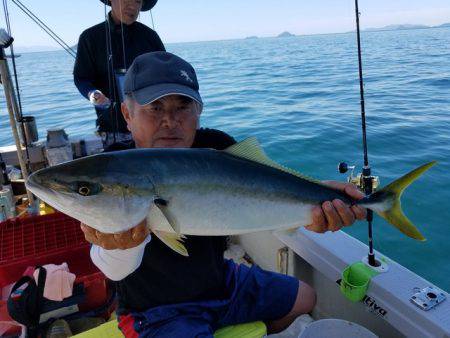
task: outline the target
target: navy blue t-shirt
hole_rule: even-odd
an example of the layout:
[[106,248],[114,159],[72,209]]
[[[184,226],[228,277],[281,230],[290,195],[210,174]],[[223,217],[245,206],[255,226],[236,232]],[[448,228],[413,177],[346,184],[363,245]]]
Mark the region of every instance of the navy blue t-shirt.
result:
[[[116,283],[119,301],[118,314],[124,314],[136,311],[140,312],[156,306],[200,300],[221,299],[225,297],[224,264],[223,254],[226,248],[226,237],[216,236],[188,236],[184,243],[189,253],[189,257],[185,257],[175,252],[159,240],[156,236],[152,236],[151,242],[147,244],[141,265],[138,269],[124,279]],[[222,150],[236,143],[235,139],[223,132],[212,129],[198,129],[196,134],[192,148],[210,148]],[[134,142],[111,145],[106,151],[114,151],[134,148]]]
[[[108,36],[111,40],[112,66],[115,71],[119,69],[128,69],[136,57],[145,53],[157,51],[165,51],[164,45],[156,32],[140,22],[135,22],[129,25],[115,24],[110,12],[108,19],[110,31],[107,36],[107,23],[103,22],[87,29],[80,35],[77,47],[77,54],[73,72],[75,84],[82,95],[88,98],[88,92],[95,89],[102,91],[109,98],[118,100],[119,96],[118,85],[114,86],[115,81],[114,74],[110,74],[108,69],[107,40]],[[97,118],[96,124],[99,132],[116,132],[129,133],[120,109],[120,104],[115,104],[113,111],[96,108]]]

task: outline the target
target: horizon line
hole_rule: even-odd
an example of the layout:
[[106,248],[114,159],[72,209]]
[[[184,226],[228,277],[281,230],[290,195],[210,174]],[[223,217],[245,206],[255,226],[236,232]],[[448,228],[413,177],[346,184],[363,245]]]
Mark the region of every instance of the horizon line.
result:
[[[286,32],[293,35],[291,37],[313,36],[320,35],[346,34],[355,33],[356,29],[351,31],[319,33],[300,34],[292,33],[289,31],[283,31],[277,35],[265,36],[251,35],[244,37],[227,38],[223,38],[208,40],[184,41],[167,42],[164,44],[169,45],[191,43],[212,42],[227,41],[252,39],[280,38],[279,35]],[[363,29],[360,31],[368,33],[384,31],[409,30],[423,29],[442,28],[446,28],[441,26],[446,24],[450,24],[450,22],[443,22],[443,23],[431,26],[424,24],[410,24],[406,23],[400,24],[392,24],[386,25],[382,27],[369,27]],[[19,52],[22,53],[29,53],[50,52],[63,50],[63,48],[57,46],[43,45],[32,45],[28,48],[49,48],[49,50],[35,51],[31,51]],[[423,26],[414,28],[398,29],[393,28],[391,29],[382,29],[391,26],[406,26],[404,25]],[[15,49],[22,48],[27,48],[27,45],[14,45]],[[73,47],[77,44],[68,44]]]

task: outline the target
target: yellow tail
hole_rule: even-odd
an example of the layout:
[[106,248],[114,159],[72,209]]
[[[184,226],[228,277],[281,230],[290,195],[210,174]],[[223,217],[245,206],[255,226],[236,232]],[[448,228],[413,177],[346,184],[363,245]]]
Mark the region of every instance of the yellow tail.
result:
[[423,241],[426,239],[409,219],[404,214],[401,208],[401,203],[400,198],[404,190],[421,175],[438,162],[432,161],[419,167],[391,183],[382,189],[369,196],[366,201],[360,204],[373,210],[406,235],[412,238]]

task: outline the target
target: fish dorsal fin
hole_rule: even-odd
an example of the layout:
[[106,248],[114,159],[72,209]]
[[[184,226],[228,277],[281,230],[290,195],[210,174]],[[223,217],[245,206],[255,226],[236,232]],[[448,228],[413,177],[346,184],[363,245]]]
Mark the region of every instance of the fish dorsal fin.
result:
[[266,155],[264,151],[261,147],[256,137],[250,137],[225,149],[224,151],[232,155],[268,166],[291,174],[298,177],[320,184],[320,181],[314,179],[306,176],[294,170],[281,165],[272,160]]

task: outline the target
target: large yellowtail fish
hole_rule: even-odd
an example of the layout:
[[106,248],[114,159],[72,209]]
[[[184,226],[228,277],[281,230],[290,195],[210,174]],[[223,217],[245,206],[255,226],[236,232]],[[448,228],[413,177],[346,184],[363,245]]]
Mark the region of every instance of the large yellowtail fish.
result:
[[27,188],[44,201],[64,213],[102,232],[113,233],[125,231],[146,219],[150,230],[175,251],[183,255],[189,255],[183,244],[184,235],[232,235],[267,230],[293,229],[312,223],[312,208],[326,201],[340,199],[349,205],[353,204],[372,209],[406,235],[415,239],[424,240],[423,236],[402,212],[399,198],[406,187],[436,162],[431,162],[416,169],[378,191],[358,201],[353,200],[343,193],[280,165],[269,159],[260,147],[255,138],[249,138],[222,151],[207,149],[138,149],[98,154],[37,171],[30,176],[27,182]]

